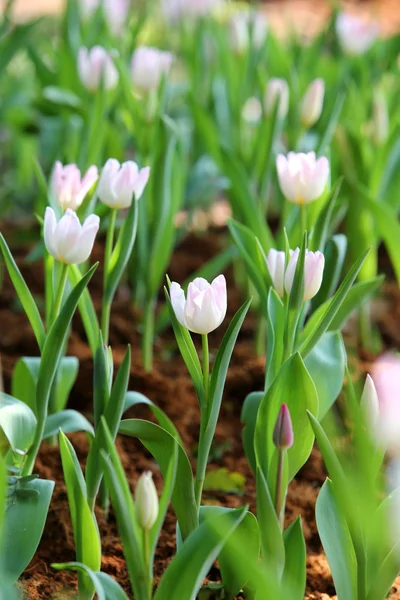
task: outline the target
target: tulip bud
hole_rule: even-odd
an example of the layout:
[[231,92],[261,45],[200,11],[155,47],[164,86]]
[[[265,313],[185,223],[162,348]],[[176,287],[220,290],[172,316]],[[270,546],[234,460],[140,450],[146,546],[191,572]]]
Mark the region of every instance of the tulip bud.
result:
[[262,107],[259,99],[255,97],[252,97],[247,100],[243,106],[241,115],[243,119],[247,124],[252,125],[256,125],[260,122],[262,115]]
[[147,92],[157,90],[161,82],[163,76],[169,73],[173,60],[173,56],[170,52],[162,51],[156,48],[151,47],[141,46],[134,51],[131,64],[131,74],[134,87],[142,91]]
[[[324,256],[320,251],[312,252],[307,250],[305,255],[304,276],[304,295],[303,300],[308,301],[317,294],[321,286],[325,262]],[[284,284],[287,294],[290,294],[294,279],[298,260],[300,252],[299,248],[298,248],[292,252],[285,273],[285,277]]]
[[289,409],[287,404],[282,404],[278,414],[277,420],[274,428],[273,435],[273,442],[275,446],[278,450],[287,450],[293,446],[294,440],[294,436],[291,418]]
[[400,358],[397,354],[387,353],[379,358],[372,366],[371,373],[379,402],[379,417],[377,421],[375,429],[377,442],[382,446],[387,448],[390,452],[398,454],[400,450]]
[[350,55],[360,55],[365,53],[372,45],[378,36],[379,28],[377,22],[369,22],[363,17],[357,15],[344,12],[340,12],[336,20],[336,31],[340,45],[343,51]]
[[321,115],[323,107],[325,88],[324,79],[318,78],[311,83],[307,89],[303,98],[301,108],[301,120],[303,125],[308,128],[312,127],[317,122]]
[[282,298],[284,294],[284,284],[285,266],[286,256],[284,251],[278,251],[275,249],[270,249],[267,258],[267,265],[270,276],[274,287],[280,297]]
[[82,84],[91,92],[96,92],[103,85],[106,90],[110,90],[116,87],[119,79],[119,75],[114,63],[109,53],[102,46],[94,46],[90,51],[85,47],[79,48],[78,59],[78,73]]
[[318,199],[324,191],[328,183],[330,172],[329,160],[325,157],[321,157],[317,159],[314,152],[310,152],[306,154],[290,152],[287,157],[281,154],[278,155],[276,162],[279,184],[282,192],[286,199],[290,202],[301,205],[310,203]]
[[74,210],[68,209],[57,223],[56,217],[53,209],[47,206],[44,221],[44,240],[47,251],[57,260],[66,264],[80,264],[86,261],[89,257],[92,251],[96,234],[99,228],[100,218],[96,215],[89,215],[82,226]]
[[127,20],[130,6],[129,0],[103,0],[103,10],[105,18],[108,24],[110,30],[113,35],[117,36],[123,34],[124,26]]
[[80,207],[85,197],[98,178],[98,168],[92,165],[81,179],[81,174],[76,164],[71,164],[63,166],[58,160],[54,167],[51,184],[53,195],[59,205],[64,209],[70,208],[75,211]]
[[264,108],[267,116],[271,116],[273,114],[276,104],[279,103],[278,116],[280,119],[284,119],[287,115],[289,108],[289,87],[286,80],[278,78],[270,78],[267,84],[264,101]]
[[213,12],[219,5],[223,4],[223,0],[161,0],[161,8],[165,18],[170,21],[177,21],[183,18],[197,18],[205,16],[208,14]]
[[159,508],[159,502],[156,488],[153,481],[151,472],[147,471],[142,474],[139,479],[136,487],[135,500],[137,520],[141,528],[145,531],[149,531],[157,520]]
[[224,275],[219,275],[210,285],[204,278],[197,278],[189,284],[186,299],[184,292],[179,284],[174,282],[171,284],[170,291],[171,303],[177,319],[181,325],[195,333],[202,334],[208,334],[219,326],[225,318],[227,307],[227,298],[226,281]]
[[385,144],[389,136],[390,125],[388,111],[386,101],[384,95],[379,91],[375,91],[373,103],[373,135],[374,141],[377,146],[381,146]]
[[366,378],[364,386],[360,404],[362,412],[364,416],[366,424],[371,428],[375,428],[379,418],[379,402],[377,393],[372,377],[368,374]]
[[242,9],[233,14],[229,21],[229,29],[231,45],[234,51],[240,54],[251,48],[258,50],[264,45],[267,34],[267,23],[264,16],[261,12],[257,12],[246,9]]
[[136,200],[139,200],[149,179],[150,171],[150,167],[145,167],[139,171],[138,165],[133,161],[127,161],[121,165],[116,159],[109,159],[104,166],[99,182],[97,193],[102,203],[114,209],[128,208],[132,202],[133,194]]

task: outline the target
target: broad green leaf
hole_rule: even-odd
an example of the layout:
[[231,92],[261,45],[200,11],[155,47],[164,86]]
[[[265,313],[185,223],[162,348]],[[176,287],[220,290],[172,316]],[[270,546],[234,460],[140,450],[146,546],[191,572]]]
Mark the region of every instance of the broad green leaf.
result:
[[347,487],[345,474],[342,466],[323,428],[314,415],[308,412],[308,417],[312,427],[325,464],[331,479],[338,488],[344,493]]
[[183,443],[180,435],[174,424],[164,412],[163,410],[158,407],[144,395],[138,392],[128,391],[125,397],[125,400],[123,412],[125,412],[129,409],[139,404],[143,404],[147,405],[157,420],[159,425],[174,437],[180,444],[183,448]]
[[153,600],[163,600],[176,597],[180,600],[195,600],[205,577],[217,557],[221,551],[226,541],[244,519],[247,509],[243,508],[234,510],[212,517],[199,526],[187,539],[181,547],[179,552],[168,566],[161,580]]
[[64,434],[79,431],[84,431],[88,433],[93,437],[94,435],[94,429],[90,422],[78,411],[70,409],[67,409],[48,416],[46,420],[43,436],[43,440],[54,436],[58,434],[60,429]]
[[304,600],[306,581],[306,548],[304,536],[302,529],[301,517],[299,516],[286,530],[283,536],[285,548],[285,565],[282,580],[290,584],[292,592],[291,600]]
[[379,570],[375,571],[373,580],[370,588],[369,588],[366,600],[385,599],[389,593],[392,586],[400,571],[399,562],[399,556],[400,548],[398,543],[386,557],[380,566]]
[[38,309],[27,285],[20,271],[13,258],[10,250],[2,234],[0,234],[0,246],[7,269],[20,301],[29,320],[36,338],[39,348],[42,350],[46,336],[41,317]]
[[[353,544],[350,534],[349,529],[339,505],[336,500],[331,481],[327,479],[322,487],[317,500],[316,509],[316,518],[318,530],[332,573],[338,600],[356,600],[357,596],[357,562]],[[374,596],[374,600],[377,600],[378,596]]]
[[252,392],[246,397],[242,408],[241,417],[241,421],[244,425],[242,432],[242,440],[245,453],[250,466],[254,474],[256,473],[256,459],[254,445],[257,416],[259,407],[264,396],[264,392]]
[[116,580],[106,573],[98,572],[93,571],[84,564],[77,562],[69,562],[67,563],[54,563],[50,566],[57,570],[66,570],[77,571],[89,577],[96,592],[98,600],[130,600]]
[[332,406],[339,395],[342,388],[345,370],[346,360],[346,353],[341,334],[338,332],[326,332],[308,355],[304,362],[307,369],[312,378],[318,395],[319,403],[318,417],[320,421]]
[[271,287],[268,294],[267,340],[268,338],[266,364],[266,376],[265,389],[269,388],[275,379],[282,364],[284,351],[285,310],[282,301],[273,287]]
[[154,457],[159,465],[165,478],[168,468],[169,457],[174,450],[175,441],[178,445],[178,454],[177,475],[174,490],[172,496],[172,504],[179,522],[180,530],[184,540],[198,525],[198,518],[193,486],[193,475],[190,463],[184,449],[180,444],[170,433],[154,423],[138,419],[128,419],[121,421],[119,429],[120,434],[127,435],[138,438]]
[[33,557],[41,539],[55,482],[37,479],[23,485],[26,490],[34,490],[36,494],[26,497],[14,496],[13,501],[7,509],[2,538],[0,542],[0,579],[2,584],[11,585],[16,582]]
[[0,452],[0,540],[1,538],[5,519],[6,499],[7,482],[6,477],[6,466],[4,460]]
[[[101,567],[101,541],[96,519],[88,504],[85,481],[77,458],[74,449],[66,436],[60,430],[59,437],[59,443],[65,483],[66,485],[72,525],[74,534],[75,545],[77,561],[84,564],[94,571],[98,571]],[[90,589],[90,585],[85,574],[80,579],[85,589]]]
[[33,442],[37,425],[37,421],[33,412],[29,407],[19,400],[2,392],[0,395],[0,429],[4,434],[13,450],[21,450],[25,452],[30,448]]
[[266,478],[259,467],[257,467],[256,475],[257,479],[257,484],[256,488],[257,496],[257,514],[259,525],[263,565],[268,565],[274,573],[278,582],[284,569],[285,557],[285,548],[281,529]]
[[[94,356],[97,347],[98,337],[98,333],[100,328],[96,312],[88,289],[85,289],[79,301],[78,306],[89,345],[93,356]],[[78,265],[70,265],[68,271],[69,279],[75,287],[82,277],[80,269]]]

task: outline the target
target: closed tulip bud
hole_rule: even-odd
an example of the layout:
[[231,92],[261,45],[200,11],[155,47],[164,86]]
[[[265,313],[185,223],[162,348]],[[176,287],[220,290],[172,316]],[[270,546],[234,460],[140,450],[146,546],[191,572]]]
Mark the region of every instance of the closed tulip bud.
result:
[[377,38],[379,31],[379,25],[375,22],[371,22],[362,17],[352,14],[344,12],[340,12],[336,20],[336,31],[341,48],[346,54],[353,55],[359,55],[363,54],[370,48]]
[[188,18],[192,19],[202,17],[213,12],[218,7],[223,4],[224,0],[161,0],[161,5],[162,11],[166,19],[170,21],[177,21],[183,18]]
[[134,87],[142,91],[147,92],[157,90],[163,77],[169,73],[173,60],[173,56],[170,52],[162,51],[156,48],[151,47],[141,46],[134,51],[131,64],[131,74]]
[[58,160],[54,167],[51,184],[53,195],[59,205],[64,209],[71,209],[75,211],[80,207],[85,197],[98,178],[98,172],[97,167],[91,166],[82,178],[80,171],[76,164],[71,164],[63,166]]
[[306,154],[290,152],[287,157],[281,154],[277,156],[276,164],[279,183],[282,192],[286,199],[290,202],[300,205],[308,204],[318,199],[324,191],[329,181],[330,169],[329,160],[325,157],[321,157],[317,159],[314,152],[310,152]]
[[170,290],[171,303],[177,319],[179,323],[194,333],[203,334],[208,334],[219,326],[225,318],[227,307],[227,296],[226,281],[224,275],[219,275],[210,285],[204,278],[197,278],[189,284],[186,299],[184,292],[179,284],[172,282]]
[[251,48],[259,50],[264,45],[267,35],[268,29],[266,19],[262,13],[246,9],[242,9],[233,14],[229,21],[229,29],[231,45],[234,51],[240,54]]
[[85,47],[79,48],[78,59],[78,72],[81,82],[89,91],[94,92],[98,91],[103,84],[105,90],[110,90],[116,87],[119,79],[119,74],[111,56],[102,46],[94,46],[90,51]]
[[275,109],[276,104],[279,103],[278,116],[280,119],[284,119],[287,115],[289,108],[289,87],[286,80],[279,78],[270,78],[267,84],[264,101],[264,108],[267,116],[271,116]]
[[275,249],[271,249],[268,254],[267,259],[267,265],[270,276],[274,287],[280,297],[282,298],[284,294],[284,287],[285,265],[286,256],[284,251],[279,251]]
[[371,373],[379,402],[379,417],[376,424],[375,433],[378,444],[387,448],[391,453],[399,454],[400,450],[400,358],[397,354],[386,353],[379,358],[372,366]]
[[294,436],[291,418],[289,409],[286,404],[282,404],[278,414],[277,420],[274,428],[273,435],[273,442],[275,446],[278,450],[286,450],[290,449],[293,445],[294,441]]
[[242,111],[242,117],[244,121],[250,125],[256,125],[260,122],[262,115],[262,106],[258,98],[252,97],[247,100],[243,106]]
[[371,430],[375,427],[378,421],[379,417],[379,402],[377,393],[372,377],[368,374],[366,378],[364,386],[360,404],[363,415],[366,423]]
[[117,36],[123,33],[124,27],[128,17],[130,2],[129,4],[129,0],[103,0],[103,10],[105,18],[108,24],[110,30],[113,35]]
[[106,163],[101,174],[97,191],[98,196],[102,203],[114,209],[118,209],[127,208],[131,205],[133,196],[139,200],[149,179],[150,171],[149,166],[139,170],[138,165],[133,161],[127,161],[121,165],[117,159],[109,159]]
[[380,91],[375,91],[373,103],[373,138],[376,145],[379,146],[384,145],[389,136],[390,126],[387,106],[385,98]]
[[[318,292],[321,286],[325,262],[324,256],[320,251],[312,252],[307,250],[305,255],[304,276],[304,293],[303,300],[307,301],[314,297]],[[290,294],[294,280],[297,264],[300,252],[299,248],[298,248],[292,252],[285,273],[285,277],[284,284],[287,294]]]
[[142,474],[139,479],[136,487],[135,498],[136,513],[138,522],[141,528],[145,531],[149,531],[157,520],[159,508],[159,502],[156,488],[153,481],[151,472],[147,471]]
[[319,119],[321,115],[323,107],[325,90],[325,84],[323,79],[318,78],[311,83],[307,89],[303,98],[301,106],[301,120],[303,125],[308,128],[313,126]]
[[66,213],[57,222],[55,214],[52,208],[47,207],[44,220],[44,240],[47,251],[57,260],[65,264],[80,264],[86,261],[89,257],[92,251],[95,238],[99,228],[100,218],[95,215],[88,216],[82,226],[76,214],[72,209],[67,209]]

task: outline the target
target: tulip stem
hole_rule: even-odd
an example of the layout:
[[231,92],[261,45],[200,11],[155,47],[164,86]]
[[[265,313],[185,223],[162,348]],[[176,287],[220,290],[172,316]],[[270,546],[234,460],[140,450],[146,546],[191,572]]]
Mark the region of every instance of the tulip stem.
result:
[[283,494],[282,494],[284,463],[284,456],[285,450],[278,450],[278,464],[277,471],[275,504],[275,508],[278,519],[281,529],[283,529],[283,523],[284,513],[282,504],[282,500]]
[[153,346],[154,338],[155,316],[155,309],[156,301],[153,299],[145,302],[145,307],[143,315],[143,321],[142,344],[141,342],[142,350],[142,356],[143,366],[146,372],[151,372],[153,365]]
[[109,298],[106,292],[107,284],[110,271],[110,264],[113,247],[117,213],[117,209],[112,209],[111,211],[107,235],[104,258],[103,292],[103,300],[101,322],[101,327],[104,344],[108,346],[109,336],[110,316],[112,299]]
[[143,530],[143,556],[145,565],[147,593],[147,600],[151,600],[152,596],[152,585],[153,587],[150,559],[150,538],[148,530]]
[[52,325],[57,317],[60,311],[63,297],[66,283],[68,274],[68,264],[63,263],[62,268],[59,279],[57,290],[54,301],[51,314],[50,325]]
[[205,400],[205,404],[208,408],[208,402],[209,380],[209,355],[208,334],[202,334],[202,341],[203,363],[203,378],[204,384]]
[[301,218],[301,222],[302,236],[306,230],[307,232],[307,208],[306,204],[301,204],[300,208]]
[[208,460],[209,451],[209,447],[205,441],[205,435],[208,423],[209,405],[209,355],[208,334],[202,334],[203,369],[204,395],[204,399],[201,405],[201,411],[200,434],[198,448],[198,452],[195,482],[195,497],[198,510],[200,509],[203,488]]

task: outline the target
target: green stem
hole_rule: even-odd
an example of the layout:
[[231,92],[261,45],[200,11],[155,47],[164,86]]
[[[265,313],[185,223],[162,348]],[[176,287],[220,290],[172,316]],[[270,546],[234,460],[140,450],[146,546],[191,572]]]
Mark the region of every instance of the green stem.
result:
[[195,482],[195,497],[198,510],[200,509],[203,488],[208,460],[209,448],[204,442],[206,429],[208,424],[209,398],[209,353],[208,338],[207,334],[202,334],[202,341],[203,363],[204,400],[204,401],[201,407],[201,415],[200,432],[198,448],[198,455]]
[[147,579],[146,583],[147,587],[147,596],[148,600],[151,600],[152,596],[152,589],[153,585],[152,576],[152,572],[150,556],[150,538],[148,530],[143,530],[143,553],[145,565],[145,571],[147,575]]
[[62,268],[59,280],[58,286],[51,313],[50,324],[48,325],[52,325],[57,317],[60,311],[63,297],[66,283],[68,274],[68,264],[62,264]]
[[305,204],[301,204],[300,206],[301,220],[301,233],[303,237],[304,232],[307,231],[307,205]]
[[202,341],[203,363],[203,376],[205,396],[205,404],[208,409],[208,403],[209,381],[209,355],[208,334],[202,334]]
[[153,347],[154,339],[155,317],[155,313],[156,301],[153,299],[145,303],[145,309],[143,315],[143,323],[142,346],[142,354],[143,366],[146,372],[151,372],[153,367]]
[[281,529],[283,529],[283,521],[284,517],[283,504],[283,489],[282,491],[283,483],[284,459],[284,450],[278,450],[278,461],[277,474],[276,487],[275,508]]
[[111,306],[112,300],[105,292],[107,288],[107,284],[110,271],[109,270],[110,262],[113,248],[116,220],[117,214],[117,210],[113,209],[111,211],[107,235],[104,258],[103,294],[103,298],[101,322],[101,327],[104,344],[108,346],[109,336],[109,330]]

